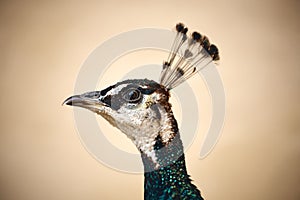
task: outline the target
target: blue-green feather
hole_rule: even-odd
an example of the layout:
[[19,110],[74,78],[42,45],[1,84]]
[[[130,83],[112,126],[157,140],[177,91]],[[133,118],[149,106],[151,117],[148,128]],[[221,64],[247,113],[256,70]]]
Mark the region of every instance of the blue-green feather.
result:
[[145,178],[144,187],[144,199],[147,200],[175,200],[173,199],[182,200],[204,200],[201,196],[200,191],[191,182],[190,176],[188,174],[186,169],[185,158],[183,151],[182,143],[180,138],[178,133],[172,140],[169,144],[163,144],[160,137],[157,138],[155,148],[158,159],[159,164],[163,167],[156,169],[154,163],[146,155],[142,154],[142,157],[145,169],[144,178]]

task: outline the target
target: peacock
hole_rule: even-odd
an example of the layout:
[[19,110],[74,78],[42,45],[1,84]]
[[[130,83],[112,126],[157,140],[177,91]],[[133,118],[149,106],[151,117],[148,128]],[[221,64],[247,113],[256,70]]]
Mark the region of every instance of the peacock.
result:
[[170,97],[170,90],[178,86],[206,66],[211,63],[219,60],[219,52],[217,47],[209,42],[208,38],[198,32],[194,32],[188,36],[188,29],[183,23],[178,23],[175,28],[176,30],[176,36],[167,59],[163,64],[159,82],[146,79],[133,79],[122,81],[110,86],[103,90],[89,92],[79,95],[75,95],[68,98],[63,103],[67,105],[81,107],[100,115],[105,119],[113,126],[117,128],[127,136],[135,145],[140,152],[144,167],[144,200],[155,200],[157,199],[166,200],[176,199],[181,200],[204,200],[200,192],[192,182],[187,172],[183,145],[181,140],[177,122],[172,111],[172,107],[169,101]]

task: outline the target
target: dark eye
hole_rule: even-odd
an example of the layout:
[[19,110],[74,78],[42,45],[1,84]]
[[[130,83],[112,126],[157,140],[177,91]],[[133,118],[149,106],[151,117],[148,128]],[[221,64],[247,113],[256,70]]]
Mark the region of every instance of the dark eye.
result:
[[141,98],[141,96],[142,96],[140,91],[139,90],[135,88],[130,88],[132,89],[127,90],[123,96],[123,97],[127,102],[134,103],[138,102]]

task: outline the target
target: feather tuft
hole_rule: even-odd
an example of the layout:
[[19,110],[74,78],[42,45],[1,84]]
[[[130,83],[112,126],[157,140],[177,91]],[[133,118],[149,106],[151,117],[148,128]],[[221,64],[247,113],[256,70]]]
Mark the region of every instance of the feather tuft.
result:
[[220,60],[218,48],[217,49],[216,45],[210,43],[208,37],[202,35],[198,32],[193,32],[189,37],[187,34],[188,28],[182,23],[178,23],[176,26],[176,35],[173,43],[167,61],[164,62],[160,78],[160,84],[165,86],[169,90],[176,87],[182,83],[195,74],[195,73],[209,65],[211,63]]

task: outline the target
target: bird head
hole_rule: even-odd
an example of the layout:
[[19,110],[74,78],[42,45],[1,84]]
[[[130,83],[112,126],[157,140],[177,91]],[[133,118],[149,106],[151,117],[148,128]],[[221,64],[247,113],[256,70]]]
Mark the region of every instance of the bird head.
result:
[[[180,141],[175,138],[178,132],[177,123],[173,115],[169,101],[170,94],[169,91],[182,83],[202,69],[211,63],[219,60],[219,52],[217,47],[209,42],[207,37],[197,32],[193,32],[189,37],[187,34],[188,29],[184,24],[180,23],[176,25],[176,36],[168,58],[163,64],[159,83],[150,80],[144,79],[125,80],[100,91],[89,92],[79,95],[72,96],[65,100],[64,104],[72,106],[82,107],[100,115],[108,121],[112,125],[116,127],[130,138],[140,151],[144,155],[151,159],[154,164],[157,164],[157,154],[160,154],[156,150],[166,146],[174,145],[181,148]],[[172,139],[176,143],[169,144]],[[161,153],[162,157],[168,154]]]
[[127,135],[137,147],[139,151],[147,155],[155,162],[154,147],[158,137],[159,137],[164,144],[171,140],[175,133],[177,126],[171,110],[171,105],[169,102],[169,91],[163,86],[154,81],[146,79],[136,79],[119,82],[100,91],[94,91],[72,96],[65,100],[64,104],[72,106],[82,107],[100,115],[108,121],[112,125]]

